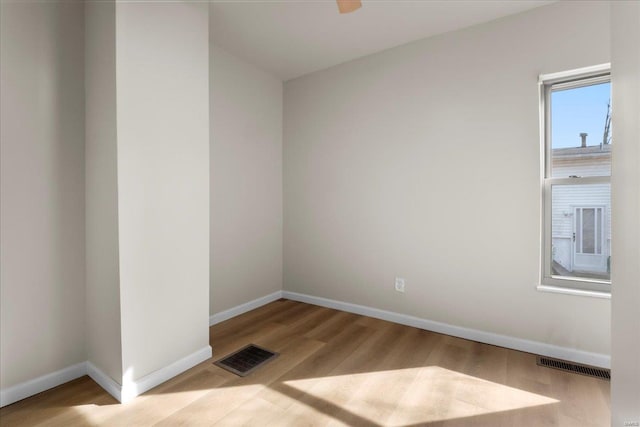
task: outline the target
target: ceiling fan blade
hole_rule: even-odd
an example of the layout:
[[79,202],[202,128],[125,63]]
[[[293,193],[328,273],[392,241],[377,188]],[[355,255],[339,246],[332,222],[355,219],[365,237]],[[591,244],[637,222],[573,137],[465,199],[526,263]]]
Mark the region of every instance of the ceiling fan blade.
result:
[[336,0],[337,2],[338,8],[340,13],[347,13],[352,12],[358,9],[362,6],[361,1],[362,0]]

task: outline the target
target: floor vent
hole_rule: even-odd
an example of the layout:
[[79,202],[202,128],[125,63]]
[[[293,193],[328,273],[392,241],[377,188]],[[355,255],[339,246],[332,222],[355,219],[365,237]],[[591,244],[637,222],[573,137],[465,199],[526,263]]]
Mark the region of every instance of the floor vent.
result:
[[248,375],[259,367],[278,356],[278,353],[273,352],[252,344],[247,346],[213,363],[214,364],[235,374],[243,377]]
[[576,363],[542,356],[537,356],[537,365],[556,369],[602,379],[610,380],[610,370]]

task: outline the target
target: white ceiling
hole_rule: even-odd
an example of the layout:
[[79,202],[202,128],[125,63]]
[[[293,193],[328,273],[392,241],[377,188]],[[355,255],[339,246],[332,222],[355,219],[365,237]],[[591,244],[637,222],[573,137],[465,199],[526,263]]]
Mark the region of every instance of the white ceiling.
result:
[[362,8],[349,14],[339,14],[335,0],[214,0],[212,6],[212,31],[215,44],[235,55],[270,72],[284,81],[347,61],[412,41],[478,24],[554,2],[552,1],[515,0],[362,0]]

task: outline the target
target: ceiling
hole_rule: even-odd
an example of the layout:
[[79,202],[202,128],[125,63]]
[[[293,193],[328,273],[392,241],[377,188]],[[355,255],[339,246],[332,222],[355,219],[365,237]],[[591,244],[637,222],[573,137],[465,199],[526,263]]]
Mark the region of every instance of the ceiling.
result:
[[554,1],[512,0],[362,0],[362,8],[348,14],[339,14],[335,0],[263,0],[259,1],[235,0],[214,0],[212,6],[212,32],[215,44],[233,54],[270,72],[284,81],[360,57],[416,40],[478,24],[544,5]]

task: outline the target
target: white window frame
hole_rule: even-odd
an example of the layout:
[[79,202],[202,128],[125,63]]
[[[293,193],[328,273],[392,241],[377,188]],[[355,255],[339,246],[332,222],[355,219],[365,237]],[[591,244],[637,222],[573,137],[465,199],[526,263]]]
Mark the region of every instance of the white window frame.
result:
[[555,292],[609,298],[611,290],[611,281],[586,278],[559,276],[552,274],[552,205],[551,194],[552,186],[557,185],[600,184],[606,183],[611,184],[610,176],[567,177],[555,178],[551,177],[551,149],[550,110],[549,100],[552,88],[576,88],[591,84],[610,82],[610,63],[561,72],[540,75],[538,80],[539,88],[540,111],[541,185],[541,241],[539,290]]

